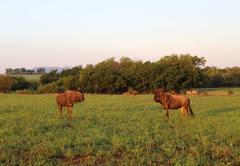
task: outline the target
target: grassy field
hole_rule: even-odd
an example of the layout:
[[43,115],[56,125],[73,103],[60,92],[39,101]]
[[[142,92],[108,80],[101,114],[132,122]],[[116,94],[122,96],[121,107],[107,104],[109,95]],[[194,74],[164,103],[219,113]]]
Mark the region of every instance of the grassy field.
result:
[[162,109],[161,105],[153,101],[153,95],[126,96],[116,95],[95,95],[85,94],[85,102],[74,105],[73,110],[73,119],[68,120],[66,106],[63,110],[63,118],[61,120],[55,99],[56,95],[28,95],[0,94],[0,164],[5,165],[76,165],[80,164],[89,165],[240,165],[240,159],[240,91],[233,88],[234,94],[230,96],[226,95],[190,96],[191,102],[191,106],[196,116],[187,121],[187,116],[180,120],[181,114],[181,110],[169,110],[170,119],[166,124],[164,120],[165,111]]
[[42,75],[11,75],[14,76],[22,76],[28,80],[40,80],[40,76]]

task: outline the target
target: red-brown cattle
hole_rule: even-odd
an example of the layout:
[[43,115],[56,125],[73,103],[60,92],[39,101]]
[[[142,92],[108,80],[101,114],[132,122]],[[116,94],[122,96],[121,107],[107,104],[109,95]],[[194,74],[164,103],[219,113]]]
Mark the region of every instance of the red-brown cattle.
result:
[[[81,89],[78,87],[77,89],[73,90],[68,90],[64,93],[63,94],[59,94],[56,98],[57,103],[59,108],[60,116],[61,119],[62,117],[62,108],[63,106],[67,106],[68,114],[68,118],[72,119],[72,110],[73,104],[78,103],[76,102],[81,102],[85,100],[84,97],[84,95]],[[71,107],[70,114],[70,118],[69,115],[69,107]]]
[[134,96],[139,94],[138,91],[134,90],[130,92],[132,93],[130,94],[134,95]]
[[182,115],[181,120],[185,114],[184,110],[185,110],[188,116],[188,120],[189,119],[189,115],[188,108],[189,107],[190,112],[192,116],[195,116],[190,106],[190,100],[187,96],[177,95],[172,95],[171,93],[165,92],[164,91],[164,86],[163,89],[156,89],[156,91],[154,97],[154,101],[161,103],[163,110],[164,108],[166,112],[165,115],[165,122],[166,122],[168,118],[169,121],[169,116],[168,109],[177,109],[181,108]]
[[234,93],[232,92],[234,91],[229,90],[228,93],[229,95]]

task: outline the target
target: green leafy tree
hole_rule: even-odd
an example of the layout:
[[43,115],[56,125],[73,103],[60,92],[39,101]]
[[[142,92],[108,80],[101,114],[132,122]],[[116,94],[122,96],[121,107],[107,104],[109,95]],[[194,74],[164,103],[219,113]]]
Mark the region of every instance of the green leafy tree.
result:
[[[136,67],[137,69],[136,63],[135,65],[134,61],[127,57],[122,57],[120,60],[120,67],[118,71],[118,75],[120,76],[124,83],[123,83],[121,88],[120,90],[121,92],[125,92],[129,90],[127,89],[132,86],[133,86],[134,81],[135,77]],[[135,88],[134,86],[133,88]]]
[[206,78],[205,79],[205,83],[206,87],[219,87],[223,85],[224,78],[222,76],[221,70],[219,68],[212,66],[213,67],[208,67],[205,69],[204,70]]
[[93,74],[94,66],[92,64],[88,64],[84,69],[80,71],[79,78],[80,85],[81,89],[83,89],[84,92],[93,93],[94,93],[94,86],[90,79],[91,75]]
[[45,73],[41,75],[40,80],[40,81],[43,85],[51,83],[58,80],[60,75],[57,73],[57,69],[53,70],[52,70],[47,74]]
[[21,68],[19,71],[19,74],[24,75],[25,75],[26,71],[26,69],[25,68]]
[[74,76],[76,79],[79,78],[80,71],[82,70],[82,65],[78,65],[80,66],[76,66],[71,69],[63,69],[60,74],[60,76],[61,78],[69,76]]
[[14,70],[10,68],[6,68],[8,69],[5,69],[5,74],[8,75],[12,75],[13,71]]
[[38,68],[37,70],[37,74],[44,74],[45,73],[45,69],[43,68]]
[[109,60],[107,60],[97,64],[94,69],[94,71],[90,78],[90,79],[93,84],[95,89],[93,90],[97,93],[106,93],[110,94],[115,90],[114,83],[114,76],[112,71],[110,67],[110,63]]
[[233,87],[240,86],[240,68],[235,66],[236,67],[231,68],[227,68],[225,73],[222,73],[223,79],[224,77],[224,83],[222,83],[226,86],[231,86]]
[[20,70],[21,69],[17,68],[13,70],[13,75],[17,75],[20,74]]
[[154,71],[156,75],[155,86],[159,86],[160,87],[165,86],[168,91],[174,90],[174,91],[178,92],[182,89],[185,89],[197,87],[202,84],[201,79],[201,77],[200,66],[205,65],[205,61],[204,58],[199,58],[196,56],[192,57],[191,55],[187,54],[182,54],[178,55],[176,54],[172,54],[172,55],[161,58],[156,64]]
[[151,91],[155,88],[154,87],[153,81],[155,80],[154,69],[154,63],[149,62],[151,61],[146,61],[148,62],[143,63],[138,62],[136,74],[133,78],[133,86],[135,90],[147,92]]
[[30,84],[25,77],[21,76],[13,76],[13,78],[12,76],[13,82],[11,90],[14,91],[18,90],[22,90],[30,88]]

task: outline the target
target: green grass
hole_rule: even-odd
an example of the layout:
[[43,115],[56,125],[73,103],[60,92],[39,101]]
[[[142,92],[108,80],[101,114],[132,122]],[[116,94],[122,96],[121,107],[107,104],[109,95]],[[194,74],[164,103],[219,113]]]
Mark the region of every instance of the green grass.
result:
[[116,95],[95,95],[85,94],[85,102],[74,105],[73,110],[73,119],[67,119],[67,110],[65,106],[63,109],[63,118],[61,120],[55,99],[56,95],[6,95],[0,94],[0,163],[3,165],[72,165],[76,164],[93,165],[236,165],[240,164],[240,101],[240,97],[238,94],[213,96],[190,96],[191,106],[196,116],[187,121],[187,116],[180,120],[181,114],[181,110],[169,110],[170,119],[166,124],[164,121],[165,112],[162,108],[161,105],[153,101],[153,95],[126,96]]
[[14,76],[22,76],[28,80],[40,80],[41,75],[11,75]]

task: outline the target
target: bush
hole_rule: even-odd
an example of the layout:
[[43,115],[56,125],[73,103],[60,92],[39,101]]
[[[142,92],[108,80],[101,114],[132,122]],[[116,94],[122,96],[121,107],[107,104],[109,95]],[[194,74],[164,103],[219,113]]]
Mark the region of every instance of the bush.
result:
[[12,91],[21,90],[28,89],[30,87],[30,83],[26,80],[27,79],[22,76],[14,76],[12,77],[13,83],[11,89]]
[[12,86],[13,82],[11,78],[12,77],[1,75],[0,76],[0,93],[8,93]]
[[40,84],[37,90],[37,93],[41,94],[48,93],[63,93],[66,89],[64,87],[60,86],[55,82],[52,82],[52,83],[44,85]]

